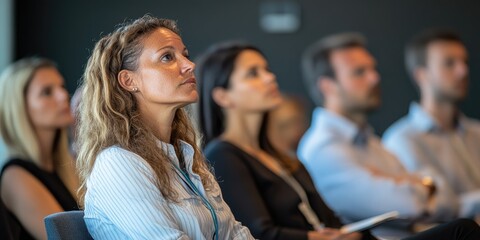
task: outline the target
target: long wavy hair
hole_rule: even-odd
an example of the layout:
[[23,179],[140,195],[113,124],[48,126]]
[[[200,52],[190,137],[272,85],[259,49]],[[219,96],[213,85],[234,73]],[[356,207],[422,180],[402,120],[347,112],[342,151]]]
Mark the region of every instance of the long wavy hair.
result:
[[[26,93],[29,86],[37,71],[41,69],[48,68],[56,69],[56,64],[48,59],[36,57],[22,59],[12,64],[5,69],[0,76],[0,135],[3,140],[8,152],[6,158],[0,160],[0,165],[3,166],[10,158],[20,158],[27,161],[31,161],[39,166],[40,164],[40,145],[29,115],[27,111]],[[74,161],[69,151],[67,132],[67,128],[59,128],[56,132],[53,147],[53,163],[56,172],[74,197],[78,184],[78,179],[75,172]]]
[[[117,78],[119,72],[124,69],[134,71],[138,69],[138,61],[143,49],[143,40],[158,28],[166,28],[179,35],[179,31],[174,21],[166,19],[160,19],[147,15],[136,20],[121,25],[113,32],[100,39],[96,44],[87,64],[83,77],[81,99],[78,111],[79,120],[77,132],[78,153],[77,166],[80,176],[81,183],[79,191],[79,197],[80,205],[83,206],[86,189],[86,181],[92,170],[97,156],[103,149],[115,145],[135,153],[142,157],[154,171],[156,181],[156,185],[166,200],[176,201],[178,196],[171,183],[171,178],[174,174],[171,163],[166,153],[158,148],[157,139],[143,122],[136,100],[133,94],[121,87]],[[176,150],[177,154],[181,154],[178,140],[182,140],[190,144],[194,149],[193,171],[201,176],[203,185],[207,187],[212,183],[211,174],[203,156],[196,144],[196,132],[185,109],[181,108],[176,111],[172,125],[171,140]]]
[[[201,55],[197,61],[196,76],[199,82],[200,88],[199,115],[200,125],[200,129],[203,133],[204,145],[207,145],[211,141],[221,135],[225,130],[225,115],[221,107],[213,100],[212,92],[214,88],[219,87],[226,89],[230,88],[230,78],[235,66],[236,60],[241,53],[247,50],[251,50],[256,52],[266,58],[264,54],[256,46],[241,42],[225,42],[214,45]],[[273,156],[289,171],[295,171],[298,166],[298,162],[277,150],[273,146],[270,142],[267,135],[268,112],[266,112],[262,121],[258,141],[261,148]]]

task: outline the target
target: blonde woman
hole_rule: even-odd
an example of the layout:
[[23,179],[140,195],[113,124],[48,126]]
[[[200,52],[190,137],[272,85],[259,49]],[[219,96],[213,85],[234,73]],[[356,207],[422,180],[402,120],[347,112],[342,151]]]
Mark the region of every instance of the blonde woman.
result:
[[27,58],[19,61],[6,68],[0,77],[0,129],[1,137],[6,145],[8,156],[2,163],[1,180],[1,199],[9,212],[11,223],[19,227],[12,227],[16,239],[46,239],[46,231],[44,225],[43,218],[48,215],[57,212],[78,209],[74,194],[78,184],[74,169],[73,160],[68,149],[66,128],[74,121],[70,111],[68,93],[64,87],[64,80],[53,62],[46,59],[36,58]]
[[82,85],[83,89],[79,108],[78,157],[77,162],[81,177],[80,199],[84,205],[86,226],[94,238],[109,239],[251,239],[250,231],[235,220],[229,208],[224,202],[218,185],[211,174],[199,149],[195,144],[196,136],[184,106],[197,101],[196,81],[193,73],[195,65],[188,59],[188,53],[174,21],[145,16],[130,23],[125,24],[98,41],[87,64]]

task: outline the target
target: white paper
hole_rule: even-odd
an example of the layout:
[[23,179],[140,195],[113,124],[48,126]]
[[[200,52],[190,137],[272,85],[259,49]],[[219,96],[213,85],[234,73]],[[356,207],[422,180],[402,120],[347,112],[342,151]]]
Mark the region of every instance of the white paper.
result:
[[398,218],[399,214],[397,211],[394,211],[390,212],[369,218],[353,223],[345,225],[340,229],[341,234],[346,234],[354,232],[356,232],[364,230],[369,229],[382,223],[391,220]]

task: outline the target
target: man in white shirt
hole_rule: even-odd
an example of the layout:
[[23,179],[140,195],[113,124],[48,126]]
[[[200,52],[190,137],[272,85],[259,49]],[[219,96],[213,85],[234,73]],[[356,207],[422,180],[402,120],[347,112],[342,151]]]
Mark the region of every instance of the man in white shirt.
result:
[[460,216],[472,217],[478,214],[480,210],[478,206],[480,201],[480,122],[466,117],[460,111],[458,106],[460,102],[466,98],[468,90],[468,55],[465,46],[460,38],[455,34],[447,31],[429,30],[413,38],[406,48],[406,54],[405,58],[408,71],[420,92],[420,102],[411,104],[408,115],[393,124],[385,133],[383,139],[384,143],[403,163],[409,171],[429,171],[434,172],[446,179],[446,187],[450,187],[454,193],[460,197],[461,205]]
[[[451,200],[452,194],[449,189],[437,188],[427,175],[409,174],[395,157],[385,150],[377,136],[376,137],[367,122],[367,115],[380,106],[380,79],[373,56],[366,50],[363,36],[351,33],[345,33],[327,37],[309,47],[304,55],[302,64],[305,75],[306,85],[318,106],[314,113],[311,126],[300,142],[298,153],[299,157],[310,173],[318,190],[329,206],[345,220],[354,221],[395,210],[403,217],[410,219],[425,219],[426,215],[431,220],[439,221],[454,218],[457,213],[456,202]],[[433,179],[435,183],[442,180]]]

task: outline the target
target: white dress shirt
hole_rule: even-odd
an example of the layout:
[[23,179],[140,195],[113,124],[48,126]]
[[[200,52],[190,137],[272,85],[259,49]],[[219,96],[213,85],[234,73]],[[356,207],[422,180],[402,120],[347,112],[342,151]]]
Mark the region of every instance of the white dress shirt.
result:
[[411,103],[408,115],[398,121],[388,128],[383,137],[383,142],[388,149],[398,157],[400,161],[404,164],[408,171],[414,172],[421,171],[428,171],[435,172],[446,180],[446,186],[450,187],[454,193],[460,197],[462,204],[461,216],[471,216],[480,213],[480,205],[477,207],[470,205],[476,202],[480,203],[480,123],[476,120],[470,119],[461,114],[459,115],[457,127],[454,131],[447,132],[440,129],[433,118],[417,103]]
[[[199,196],[192,193],[190,189],[177,173],[172,172],[172,179],[171,183],[178,194],[178,202],[167,201],[155,184],[154,172],[144,159],[138,155],[117,146],[111,146],[102,151],[97,157],[92,171],[87,180],[87,191],[85,197],[85,221],[90,234],[96,239],[213,239],[214,231],[214,223],[210,211],[202,202]],[[194,149],[188,144],[181,141],[182,151],[185,161],[187,171],[193,183],[208,200],[215,210],[218,220],[219,230],[218,239],[253,239],[248,229],[235,220],[228,206],[223,200],[219,186],[216,181],[212,189],[204,189],[199,175],[192,172]],[[167,153],[173,164],[179,164],[173,145],[159,142],[159,150]]]
[[[360,129],[352,122],[345,118],[322,108],[317,108],[313,114],[312,125],[303,137],[298,148],[298,154],[300,159],[305,165],[313,179],[317,189],[330,207],[346,221],[355,221],[394,210],[398,211],[402,217],[412,218],[420,216],[428,210],[428,190],[420,184],[413,184],[409,181],[395,181],[395,178],[406,177],[408,174],[399,161],[383,147],[378,137],[374,135],[370,128]],[[438,197],[431,210],[437,220],[445,218],[450,218],[456,214],[457,209],[453,206],[446,205],[443,197]],[[443,190],[439,189],[439,196],[444,196]],[[451,196],[451,192],[446,192],[445,197]]]

